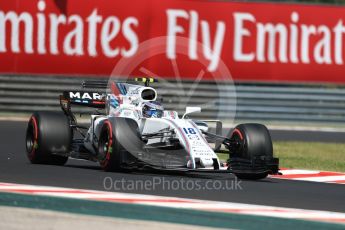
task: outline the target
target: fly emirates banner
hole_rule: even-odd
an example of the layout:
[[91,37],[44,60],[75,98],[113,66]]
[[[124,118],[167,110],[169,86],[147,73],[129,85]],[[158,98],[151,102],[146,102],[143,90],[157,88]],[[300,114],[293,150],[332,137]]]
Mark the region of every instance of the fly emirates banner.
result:
[[172,77],[178,74],[185,78],[196,78],[202,70],[206,78],[216,77],[227,77],[219,68],[227,68],[230,76],[237,81],[345,83],[345,7],[319,6],[291,4],[250,3],[197,0],[67,0],[13,0],[0,2],[0,73],[71,75],[109,76],[117,65],[123,62],[133,66],[127,74],[138,76],[153,73],[162,77]]

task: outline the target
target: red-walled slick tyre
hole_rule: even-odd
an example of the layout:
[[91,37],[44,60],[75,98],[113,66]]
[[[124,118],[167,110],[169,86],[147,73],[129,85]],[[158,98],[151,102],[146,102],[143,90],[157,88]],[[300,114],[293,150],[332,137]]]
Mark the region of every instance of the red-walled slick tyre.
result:
[[68,158],[66,155],[70,150],[72,141],[72,131],[69,120],[63,113],[59,112],[35,112],[31,117],[28,123],[26,134],[26,147],[27,155],[31,163],[36,164],[44,164],[63,165],[67,162]]

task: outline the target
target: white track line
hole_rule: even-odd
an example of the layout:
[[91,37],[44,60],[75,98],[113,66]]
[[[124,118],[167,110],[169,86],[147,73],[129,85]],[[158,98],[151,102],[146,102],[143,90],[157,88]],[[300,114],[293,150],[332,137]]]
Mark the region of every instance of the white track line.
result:
[[273,178],[282,179],[292,180],[307,181],[314,182],[333,183],[344,184],[345,182],[345,173],[336,172],[320,171],[311,170],[291,169],[285,169],[279,171],[284,175],[274,175],[269,177]]
[[343,176],[330,176],[314,177],[297,178],[295,180],[309,181],[322,182],[332,182],[336,183],[336,181],[345,181],[345,175],[341,175]]
[[284,175],[290,175],[305,174],[317,174],[321,171],[308,170],[298,169],[288,169],[284,170],[280,170],[280,172]]

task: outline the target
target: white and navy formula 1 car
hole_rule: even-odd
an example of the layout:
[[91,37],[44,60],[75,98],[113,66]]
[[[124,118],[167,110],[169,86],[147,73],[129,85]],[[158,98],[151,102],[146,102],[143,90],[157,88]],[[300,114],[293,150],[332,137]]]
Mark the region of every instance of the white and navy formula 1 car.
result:
[[[219,130],[215,134],[210,132],[207,121],[198,121],[187,118],[189,114],[201,111],[200,107],[187,107],[185,114],[180,117],[176,111],[166,111],[157,100],[157,91],[148,85],[155,79],[147,78],[135,79],[145,83],[144,85],[136,83],[112,82],[92,81],[83,81],[83,90],[77,91],[64,92],[60,97],[60,103],[63,112],[35,112],[31,117],[28,124],[26,136],[26,142],[27,156],[32,163],[64,165],[69,157],[99,162],[102,168],[106,171],[137,170],[141,169],[162,170],[189,172],[212,172],[233,173],[240,178],[253,179],[263,179],[269,174],[278,174],[278,159],[273,157],[272,143],[269,132],[265,126],[260,124],[241,124],[235,127],[229,136],[221,136]],[[87,126],[79,125],[71,109],[72,104],[83,105],[100,109],[105,112],[91,115],[91,124]],[[229,154],[229,160],[222,163],[215,152],[222,144]],[[87,89],[96,89],[107,89],[106,93],[91,92]],[[215,143],[215,148],[211,147],[210,142]]]

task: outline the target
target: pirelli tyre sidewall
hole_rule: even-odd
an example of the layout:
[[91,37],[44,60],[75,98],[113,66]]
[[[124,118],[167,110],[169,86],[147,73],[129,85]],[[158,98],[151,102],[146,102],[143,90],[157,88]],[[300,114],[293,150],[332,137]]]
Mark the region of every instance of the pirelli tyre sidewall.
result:
[[70,126],[70,122],[68,118],[61,112],[35,112],[30,118],[27,128],[26,135],[26,147],[27,155],[31,163],[38,164],[44,164],[63,165],[67,162],[68,158],[66,155],[70,151],[72,140],[72,130]]
[[128,161],[128,159],[134,159],[141,150],[143,144],[140,137],[138,125],[136,121],[132,119],[128,118],[118,117],[111,117],[103,122],[99,139],[98,147],[98,151],[99,161],[102,168],[106,171],[122,171],[126,169],[124,166]]
[[[268,130],[265,125],[253,123],[249,123],[247,124],[241,124],[235,127],[231,135],[231,138],[239,142],[240,144],[235,150],[231,157],[234,157],[246,160],[251,160],[255,158],[273,158],[273,147],[271,138],[270,134]],[[267,177],[268,172],[255,172],[254,168],[252,172],[243,173],[239,172],[235,173],[237,177],[244,179],[262,179]],[[237,168],[233,168],[235,172]]]

